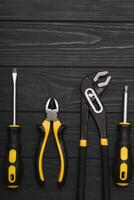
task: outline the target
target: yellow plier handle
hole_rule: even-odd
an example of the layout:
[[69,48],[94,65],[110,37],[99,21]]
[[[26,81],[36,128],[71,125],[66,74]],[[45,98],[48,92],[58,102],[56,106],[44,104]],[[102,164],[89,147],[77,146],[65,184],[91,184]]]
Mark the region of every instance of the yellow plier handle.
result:
[[[62,186],[64,184],[67,167],[67,154],[63,137],[63,134],[62,134],[65,127],[66,126],[62,125],[60,121],[58,120],[54,122],[51,122],[47,120],[45,120],[42,124],[42,126],[40,127],[43,133],[45,133],[46,134],[42,135],[40,145],[38,150],[37,159],[37,177],[41,185],[44,185],[45,181],[45,177],[43,167],[43,160],[45,152],[47,142],[49,134],[52,132],[53,132],[55,139],[59,155],[60,159],[60,168],[57,182],[59,186]],[[49,130],[53,127],[53,131]],[[51,126],[51,123],[53,123],[53,126]]]

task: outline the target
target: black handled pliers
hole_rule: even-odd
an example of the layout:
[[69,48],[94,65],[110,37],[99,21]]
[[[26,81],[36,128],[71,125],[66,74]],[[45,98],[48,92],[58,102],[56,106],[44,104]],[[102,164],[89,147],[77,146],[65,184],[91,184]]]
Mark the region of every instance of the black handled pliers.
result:
[[111,79],[111,76],[109,76],[107,71],[102,71],[104,72],[98,72],[96,75],[95,73],[91,74],[83,79],[81,86],[82,98],[82,106],[81,121],[81,125],[80,146],[79,165],[78,178],[77,199],[78,200],[84,200],[85,190],[86,165],[87,143],[87,136],[88,126],[89,112],[92,114],[95,120],[100,133],[100,143],[102,155],[102,182],[103,200],[110,200],[110,182],[109,165],[108,144],[107,131],[106,122],[105,109],[100,98],[100,97],[103,93],[109,84]]
[[65,180],[66,173],[67,167],[67,154],[63,136],[63,132],[66,127],[63,125],[57,117],[57,113],[59,112],[59,108],[57,100],[53,98],[49,98],[46,104],[46,109],[47,117],[42,123],[40,127],[39,127],[41,131],[41,138],[39,138],[39,143],[37,155],[36,164],[36,171],[38,180],[41,185],[44,185],[45,181],[44,169],[43,164],[43,160],[47,143],[49,135],[52,134],[54,134],[54,136],[56,143],[59,155],[60,161],[60,168],[57,182],[58,184],[58,186],[62,186]]

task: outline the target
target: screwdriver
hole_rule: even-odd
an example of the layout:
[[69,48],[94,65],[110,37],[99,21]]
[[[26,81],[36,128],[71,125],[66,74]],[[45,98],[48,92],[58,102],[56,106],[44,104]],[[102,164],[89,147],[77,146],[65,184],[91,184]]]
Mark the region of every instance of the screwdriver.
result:
[[114,178],[115,184],[121,187],[124,187],[128,185],[130,181],[131,180],[133,167],[132,166],[132,158],[131,147],[130,136],[131,124],[127,121],[127,117],[128,99],[128,87],[126,84],[124,91],[124,107],[123,118],[123,122],[118,123],[118,135],[116,147],[115,152],[115,156],[113,165],[114,173]]
[[16,124],[16,91],[17,73],[17,69],[15,68],[14,67],[12,72],[13,86],[13,124],[11,125],[9,125],[8,130],[9,137],[8,139],[7,152],[5,166],[5,183],[8,188],[14,189],[19,188],[22,177],[22,162],[21,153],[20,134],[21,126]]

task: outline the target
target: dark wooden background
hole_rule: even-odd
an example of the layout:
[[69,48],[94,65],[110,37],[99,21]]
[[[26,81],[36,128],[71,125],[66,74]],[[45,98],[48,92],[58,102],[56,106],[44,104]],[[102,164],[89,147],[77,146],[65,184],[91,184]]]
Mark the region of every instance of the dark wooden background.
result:
[[[22,200],[26,199],[39,200],[76,200],[76,191],[78,160],[78,149],[80,130],[80,85],[82,78],[91,72],[95,72],[103,70],[108,70],[112,76],[112,82],[109,88],[103,97],[103,100],[107,110],[108,132],[110,143],[110,159],[112,164],[117,133],[116,128],[116,123],[121,120],[122,96],[122,92],[124,84],[128,84],[130,93],[129,98],[129,120],[134,126],[134,24],[134,0],[76,0],[78,1],[70,0],[0,0],[0,101],[0,199],[3,200]],[[57,189],[56,184],[56,180],[58,172],[58,157],[53,140],[50,139],[46,154],[45,167],[47,179],[45,188],[41,188],[37,185],[35,177],[34,166],[35,151],[39,135],[36,129],[36,125],[41,123],[45,117],[44,108],[46,100],[51,96],[56,97],[60,105],[60,120],[69,127],[64,134],[69,158],[69,166],[66,184],[62,189]],[[18,99],[17,103],[18,111],[18,120],[22,125],[21,139],[22,143],[22,151],[24,162],[24,175],[21,189],[17,191],[9,191],[4,186],[3,178],[4,160],[8,135],[5,128],[11,123],[12,115],[12,90],[11,67],[18,67]],[[99,133],[91,116],[89,124],[89,131],[88,138],[89,142],[87,168],[86,200],[101,200],[101,168],[99,142]],[[111,192],[112,200],[134,200],[134,179],[133,177],[131,183],[126,189],[117,188],[114,184],[111,176]],[[134,153],[134,129],[133,128],[131,136],[133,155]]]

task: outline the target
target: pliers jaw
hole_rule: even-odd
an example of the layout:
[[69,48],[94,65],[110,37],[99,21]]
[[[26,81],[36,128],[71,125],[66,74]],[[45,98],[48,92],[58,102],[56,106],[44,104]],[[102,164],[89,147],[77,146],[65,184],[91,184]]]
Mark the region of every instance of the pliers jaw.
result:
[[51,97],[51,99],[50,97],[46,103],[45,112],[46,110],[47,116],[47,120],[50,121],[54,121],[52,122],[59,120],[57,118],[57,114],[59,111],[59,107],[58,103],[56,99]]
[[87,77],[83,79],[81,87],[81,89],[83,96],[86,101],[88,106],[89,106],[90,111],[92,114],[96,122],[100,132],[101,136],[102,137],[106,137],[106,126],[105,111],[104,107],[100,99],[100,97],[106,89],[110,82],[111,78],[111,76],[109,76],[107,71],[102,71],[104,72],[93,73],[88,76]]
[[97,95],[101,96],[106,89],[110,82],[111,78],[111,75],[110,77],[108,71],[101,71],[103,72],[93,73],[89,74],[88,76],[84,78],[82,82],[81,87],[82,92],[85,91],[86,86],[88,89],[89,87],[93,89],[95,90],[93,91],[95,91]]
[[110,77],[108,71],[104,71],[102,72],[98,72],[93,79],[94,83],[93,83],[96,93],[99,95],[103,94],[103,93],[109,84],[111,80],[111,75]]

